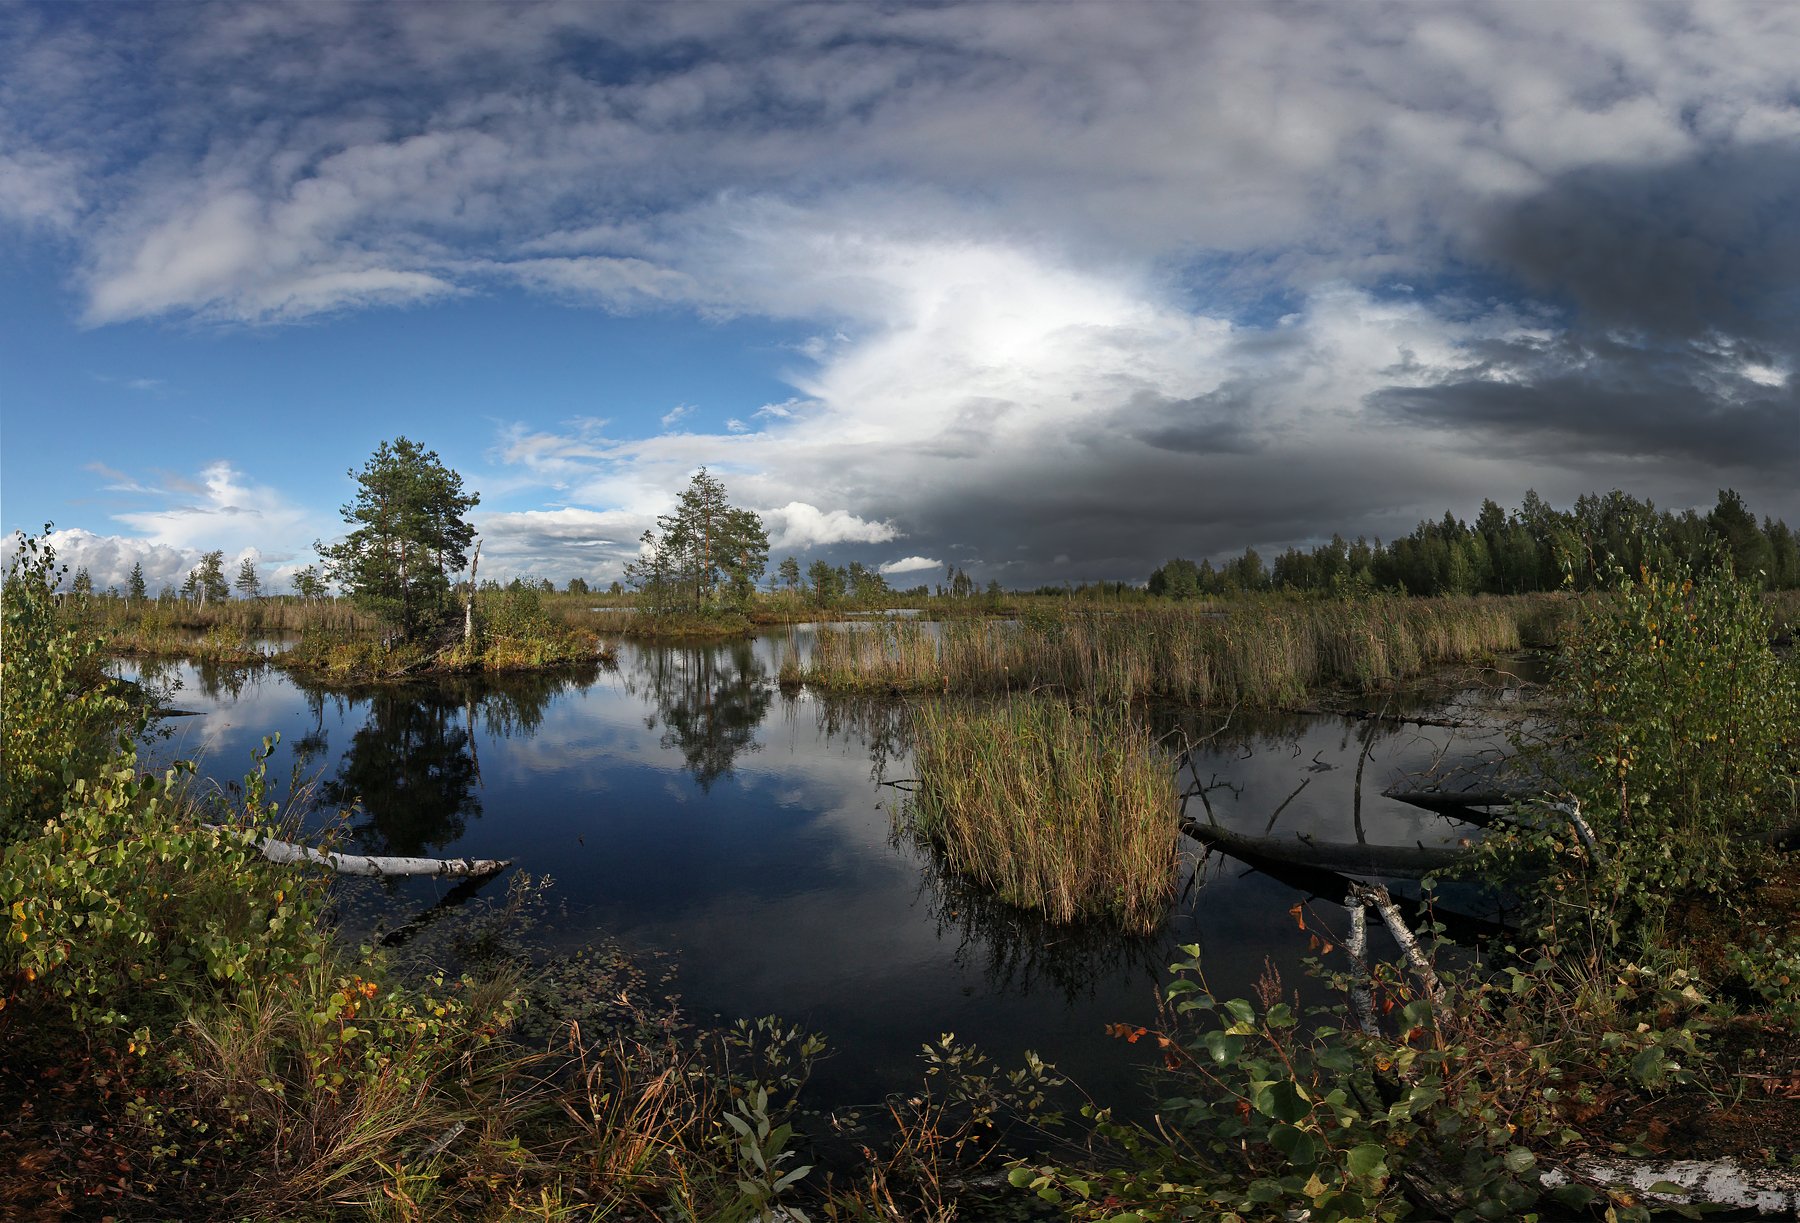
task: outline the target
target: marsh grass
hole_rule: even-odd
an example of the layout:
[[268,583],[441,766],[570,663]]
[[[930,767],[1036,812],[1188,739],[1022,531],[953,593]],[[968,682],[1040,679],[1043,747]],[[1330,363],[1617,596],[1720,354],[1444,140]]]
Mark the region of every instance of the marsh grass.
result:
[[1038,910],[1057,924],[1098,917],[1131,932],[1146,933],[1159,926],[1169,901],[1177,858],[1175,772],[1147,729],[1123,707],[1075,709],[1059,700],[1027,695],[984,708],[938,701],[923,703],[912,714],[919,787],[900,818],[943,852],[950,867],[985,885],[1011,905]]
[[380,632],[381,621],[341,598],[303,599],[290,595],[220,601],[198,606],[176,599],[133,601],[119,597],[96,596],[71,605],[82,622],[105,635],[115,637],[134,633],[151,638],[170,632],[179,637],[224,630],[248,636],[325,631],[348,633]]
[[1367,688],[1417,675],[1439,664],[1485,658],[1513,650],[1553,627],[1554,616],[1541,597],[1416,599],[1394,597],[1332,602],[1247,599],[1221,605],[1221,609],[1176,607],[1114,612],[1077,608],[1059,613],[1037,612],[1018,622],[966,620],[945,623],[935,638],[916,622],[897,622],[873,631],[820,631],[809,664],[784,666],[782,679],[836,691],[993,693],[1053,689],[1094,704],[1155,698],[1202,704],[1278,705],[1298,701],[1317,688],[1336,684]]

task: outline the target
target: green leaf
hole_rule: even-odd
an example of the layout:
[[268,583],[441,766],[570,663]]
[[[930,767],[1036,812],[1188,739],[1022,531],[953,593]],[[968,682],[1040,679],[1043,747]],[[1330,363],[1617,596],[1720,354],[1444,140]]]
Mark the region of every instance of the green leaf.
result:
[[787,1173],[776,1181],[774,1188],[777,1193],[802,1179],[812,1171],[814,1165],[803,1165]]
[[1514,1147],[1505,1154],[1503,1162],[1507,1169],[1515,1175],[1524,1175],[1535,1167],[1536,1161],[1534,1154],[1525,1148]]
[[1311,1133],[1289,1124],[1279,1124],[1271,1128],[1268,1138],[1270,1145],[1285,1156],[1291,1166],[1298,1170],[1309,1170],[1316,1164],[1319,1153],[1319,1144]]
[[1294,1122],[1310,1115],[1310,1107],[1302,1092],[1292,1080],[1281,1080],[1263,1085],[1253,1093],[1252,1104],[1257,1111],[1280,1121]]
[[1655,1088],[1661,1087],[1665,1083],[1667,1076],[1667,1061],[1665,1051],[1659,1046],[1651,1046],[1639,1052],[1634,1058],[1630,1067],[1632,1076],[1646,1087]]
[[1245,1037],[1215,1030],[1207,1033],[1203,1038],[1203,1042],[1216,1063],[1221,1065],[1233,1062],[1241,1055],[1245,1046]]
[[1381,1145],[1374,1143],[1362,1143],[1351,1149],[1346,1158],[1346,1168],[1352,1176],[1367,1178],[1384,1178],[1389,1174],[1385,1160],[1386,1150]]

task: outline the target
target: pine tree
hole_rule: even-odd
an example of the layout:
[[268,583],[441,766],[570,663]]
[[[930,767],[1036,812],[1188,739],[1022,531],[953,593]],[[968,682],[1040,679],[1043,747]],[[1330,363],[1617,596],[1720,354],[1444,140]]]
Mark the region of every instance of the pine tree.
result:
[[804,580],[796,558],[790,556],[783,559],[780,563],[777,570],[777,583],[782,589],[797,591],[802,588]]
[[242,560],[234,586],[243,598],[252,599],[260,596],[261,588],[254,560],[247,557]]
[[355,527],[343,541],[330,546],[315,544],[330,576],[357,604],[396,626],[407,640],[419,640],[441,626],[452,605],[450,575],[464,569],[475,530],[463,516],[480,501],[477,494],[463,492],[461,475],[444,467],[436,454],[401,436],[391,443],[383,441],[360,473],[349,472],[358,482],[357,498],[341,510],[345,522]]
[[724,485],[702,468],[679,496],[675,511],[658,519],[661,534],[647,530],[641,540],[640,559],[627,566],[627,581],[648,598],[647,606],[660,613],[698,613],[718,605],[722,586],[737,606],[745,605],[767,565],[768,537],[758,514],[730,505]]
[[132,604],[145,602],[147,591],[146,582],[141,562],[135,563],[129,576],[127,593]]

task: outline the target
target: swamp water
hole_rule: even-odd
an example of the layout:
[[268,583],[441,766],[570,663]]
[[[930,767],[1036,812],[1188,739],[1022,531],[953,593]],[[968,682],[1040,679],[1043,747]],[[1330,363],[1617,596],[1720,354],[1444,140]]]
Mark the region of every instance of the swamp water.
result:
[[[319,828],[359,798],[341,836],[348,852],[513,859],[518,870],[552,878],[551,918],[535,934],[556,950],[610,942],[669,967],[684,1017],[699,1024],[772,1014],[826,1036],[830,1050],[807,1091],[814,1108],[873,1103],[920,1081],[919,1047],[951,1031],[1012,1069],[1031,1048],[1101,1102],[1132,1111],[1148,1098],[1140,1083],[1150,1050],[1108,1038],[1105,1024],[1154,1025],[1159,991],[1180,945],[1197,942],[1215,995],[1245,996],[1271,962],[1291,989],[1303,984],[1307,941],[1289,910],[1307,894],[1184,841],[1176,904],[1158,935],[1130,940],[1096,928],[1055,928],[997,903],[939,871],[930,853],[891,829],[902,792],[881,782],[910,777],[900,702],[826,699],[776,686],[781,659],[808,642],[804,628],[719,646],[620,646],[617,669],[334,691],[302,687],[278,672],[125,664],[125,676],[179,681],[170,703],[199,716],[170,718],[148,757],[198,759],[201,777],[225,786],[242,777],[264,735],[281,735],[268,775],[316,777]],[[1380,797],[1401,775],[1497,752],[1505,744],[1491,731],[1238,711],[1231,719],[1187,717],[1189,739],[1219,731],[1190,753],[1190,770],[1219,823],[1260,836],[1279,807],[1276,832],[1354,841],[1356,775],[1363,760],[1360,820],[1370,843],[1443,844],[1470,835],[1467,826]],[[450,882],[342,880],[346,923],[393,929],[452,893]],[[1488,675],[1489,686],[1393,709],[1488,724],[1509,680]],[[1320,901],[1307,926],[1343,924],[1342,909]],[[483,899],[503,897],[505,878],[483,884]]]

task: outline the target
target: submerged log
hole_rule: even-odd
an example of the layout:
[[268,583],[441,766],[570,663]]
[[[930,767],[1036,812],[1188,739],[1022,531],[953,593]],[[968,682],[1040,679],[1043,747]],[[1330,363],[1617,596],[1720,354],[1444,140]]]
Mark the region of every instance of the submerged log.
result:
[[1383,790],[1383,796],[1404,803],[1441,814],[1461,815],[1463,809],[1505,806],[1530,799],[1541,793],[1540,789],[1526,786],[1510,787],[1489,786],[1456,790],[1436,788],[1428,789],[1412,788],[1396,785]]
[[511,860],[460,859],[356,855],[316,849],[264,835],[257,842],[258,849],[267,860],[282,865],[304,862],[322,864],[341,874],[374,877],[414,877],[421,876],[467,878],[478,878],[494,874],[511,865]]
[[1302,866],[1348,875],[1369,875],[1392,878],[1416,878],[1439,871],[1464,858],[1472,847],[1468,844],[1433,846],[1378,845],[1318,841],[1301,833],[1285,837],[1258,837],[1230,830],[1218,825],[1183,818],[1180,831],[1206,846],[1217,848],[1255,867],[1265,863],[1281,866]]
[[[1530,815],[1521,816],[1509,809],[1519,805],[1535,803],[1552,811],[1569,823],[1584,846],[1597,861],[1604,861],[1605,853],[1592,827],[1582,814],[1577,802],[1554,800],[1544,795],[1542,791],[1518,787],[1496,788],[1472,788],[1465,790],[1417,789],[1395,786],[1382,791],[1386,797],[1445,816],[1486,827],[1503,819],[1526,823],[1536,822]],[[1800,817],[1746,835],[1778,850],[1800,849]]]

